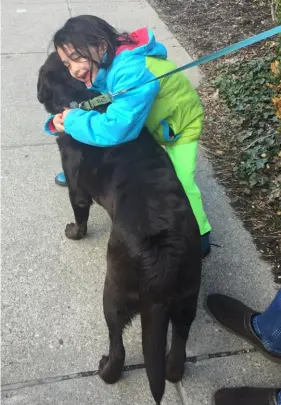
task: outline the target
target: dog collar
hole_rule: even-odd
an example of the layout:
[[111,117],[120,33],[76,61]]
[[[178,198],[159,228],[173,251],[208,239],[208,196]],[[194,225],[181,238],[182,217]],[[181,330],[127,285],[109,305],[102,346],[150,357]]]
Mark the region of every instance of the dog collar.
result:
[[71,109],[78,108],[89,111],[89,110],[93,110],[94,108],[98,106],[107,104],[112,102],[113,97],[112,96],[110,93],[106,93],[83,102],[79,103],[73,101],[70,103],[70,107]]

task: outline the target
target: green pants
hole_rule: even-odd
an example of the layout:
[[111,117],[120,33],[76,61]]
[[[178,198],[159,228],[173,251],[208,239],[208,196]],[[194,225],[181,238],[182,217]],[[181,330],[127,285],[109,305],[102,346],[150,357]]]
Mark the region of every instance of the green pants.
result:
[[198,145],[198,140],[186,144],[180,145],[166,146],[166,150],[169,155],[171,160],[173,164],[178,177],[182,184],[189,200],[200,229],[200,234],[203,235],[210,231],[211,227],[209,223],[206,215],[204,211],[202,202],[201,193],[195,181],[195,173],[196,161]]

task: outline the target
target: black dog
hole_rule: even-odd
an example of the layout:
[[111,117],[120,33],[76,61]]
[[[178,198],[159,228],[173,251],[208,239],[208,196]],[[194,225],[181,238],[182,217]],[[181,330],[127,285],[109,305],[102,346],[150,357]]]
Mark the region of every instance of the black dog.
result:
[[[186,195],[177,177],[169,157],[144,128],[137,140],[113,147],[103,148],[89,146],[76,141],[69,135],[62,133],[57,140],[68,185],[70,198],[76,222],[66,226],[66,237],[77,240],[86,234],[90,206],[93,199],[106,209],[113,221],[107,251],[107,272],[104,287],[104,314],[108,326],[110,343],[109,356],[102,356],[99,367],[99,375],[106,383],[114,383],[120,378],[125,360],[125,351],[122,338],[123,329],[139,311],[141,316],[143,351],[146,369],[152,394],[157,404],[160,404],[165,388],[165,377],[172,382],[178,382],[184,374],[185,348],[191,324],[195,318],[201,273],[201,249],[199,229]],[[55,113],[61,112],[72,101],[80,102],[93,97],[93,93],[86,89],[83,84],[72,78],[55,53],[51,54],[40,70],[38,82],[38,98],[48,112]],[[169,354],[165,360],[168,322],[172,321],[172,342]],[[100,106],[98,111],[105,112],[106,106]]]

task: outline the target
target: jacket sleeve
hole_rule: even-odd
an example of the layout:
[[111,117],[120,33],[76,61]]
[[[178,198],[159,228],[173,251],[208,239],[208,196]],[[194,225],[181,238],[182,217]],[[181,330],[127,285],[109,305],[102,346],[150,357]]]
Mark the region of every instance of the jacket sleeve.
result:
[[55,127],[53,123],[53,119],[54,115],[52,113],[47,120],[44,125],[44,130],[47,134],[57,136],[59,135],[59,132],[57,132]]
[[[129,141],[138,137],[143,127],[156,96],[160,89],[160,82],[157,80],[151,83],[146,84],[133,90],[115,97],[105,113],[99,113],[95,111],[86,111],[79,109],[71,110],[67,115],[64,122],[65,132],[69,134],[76,140],[86,144],[103,147],[107,146],[111,146]],[[122,65],[114,67],[114,75],[109,87],[113,93],[145,82],[155,77],[146,66],[145,58],[142,56],[136,56],[125,64],[122,60],[117,63]]]

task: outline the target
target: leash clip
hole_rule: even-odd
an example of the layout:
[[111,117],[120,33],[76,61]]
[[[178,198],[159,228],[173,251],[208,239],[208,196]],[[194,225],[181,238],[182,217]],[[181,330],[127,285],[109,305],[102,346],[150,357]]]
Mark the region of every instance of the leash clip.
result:
[[71,101],[69,105],[70,107],[70,109],[74,109],[79,108],[79,104],[75,101]]

